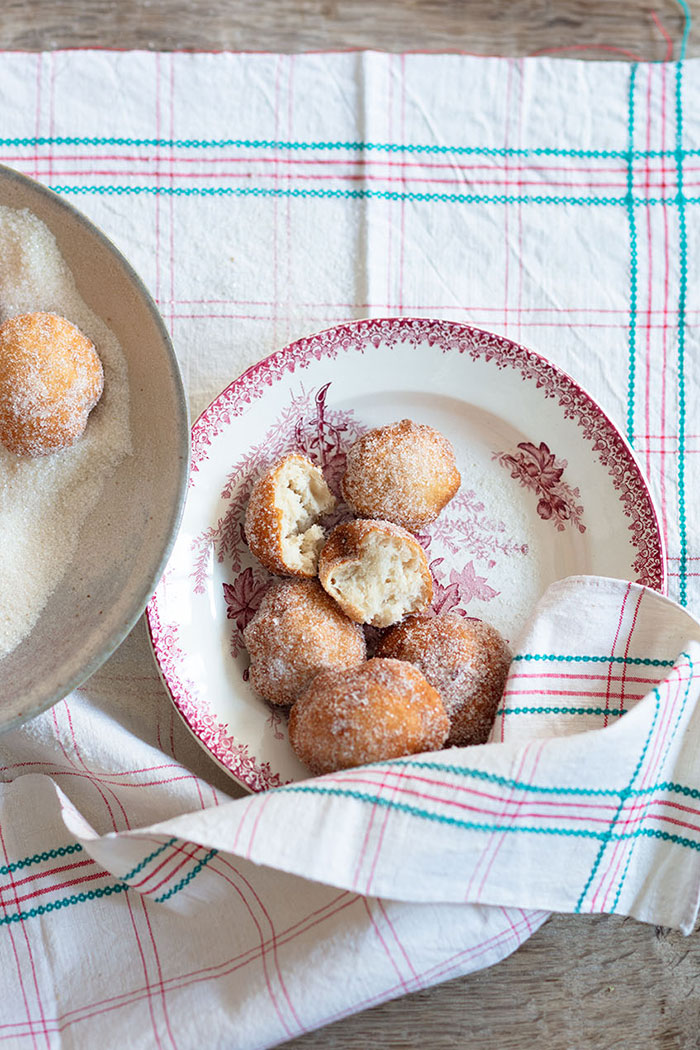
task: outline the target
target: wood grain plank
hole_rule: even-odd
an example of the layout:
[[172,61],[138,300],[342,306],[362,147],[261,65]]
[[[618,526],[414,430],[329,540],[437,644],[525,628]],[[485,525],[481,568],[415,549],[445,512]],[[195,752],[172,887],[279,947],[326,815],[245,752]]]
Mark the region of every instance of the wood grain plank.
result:
[[672,1050],[697,1050],[700,1045],[700,938],[696,933],[688,939],[675,932],[615,917],[555,916],[511,957],[492,968],[386,1004],[284,1044],[284,1050],[485,1050]]
[[[99,46],[124,49],[301,51],[355,48],[374,48],[391,51],[423,50],[508,55],[550,53],[602,59],[638,57],[649,61],[667,58],[670,36],[676,58],[683,27],[683,14],[677,0],[470,0],[232,0],[33,0],[4,0],[0,14],[0,48],[30,50]],[[700,54],[700,0],[690,0],[698,30],[691,35],[688,54]]]

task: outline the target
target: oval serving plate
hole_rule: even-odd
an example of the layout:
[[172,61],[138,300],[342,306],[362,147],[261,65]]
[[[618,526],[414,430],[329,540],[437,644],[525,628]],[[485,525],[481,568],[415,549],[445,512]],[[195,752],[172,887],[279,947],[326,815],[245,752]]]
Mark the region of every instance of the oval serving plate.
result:
[[665,590],[665,557],[657,517],[647,485],[627,443],[594,400],[571,379],[540,356],[500,336],[452,322],[403,318],[360,321],[342,325],[296,342],[249,369],[222,392],[193,425],[189,491],[182,526],[165,573],[146,610],[152,646],[162,677],[178,711],[202,746],[244,787],[257,791],[309,776],[290,749],[284,715],[253,692],[247,681],[247,658],[241,635],[271,578],[247,550],[242,525],[251,484],[260,469],[291,449],[299,449],[316,461],[337,493],[348,446],[366,429],[406,417],[438,427],[453,443],[462,479],[462,489],[422,537],[435,582],[434,611],[452,610],[487,619],[513,641],[542,592],[553,580],[574,574],[597,574],[638,581],[659,590]]

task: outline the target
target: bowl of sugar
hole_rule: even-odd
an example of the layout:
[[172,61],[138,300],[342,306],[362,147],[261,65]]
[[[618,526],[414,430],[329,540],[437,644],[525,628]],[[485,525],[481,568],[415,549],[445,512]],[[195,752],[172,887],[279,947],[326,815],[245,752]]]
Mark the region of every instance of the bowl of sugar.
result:
[[187,406],[175,353],[163,322],[143,283],[112,243],[82,214],[41,184],[0,165],[0,324],[32,314],[65,318],[93,345],[101,362],[104,380],[101,397],[90,413],[83,433],[72,443],[48,454],[22,454],[0,443],[0,731],[14,727],[52,705],[91,675],[120,644],[143,612],[168,559],[182,514],[189,465],[189,430]]

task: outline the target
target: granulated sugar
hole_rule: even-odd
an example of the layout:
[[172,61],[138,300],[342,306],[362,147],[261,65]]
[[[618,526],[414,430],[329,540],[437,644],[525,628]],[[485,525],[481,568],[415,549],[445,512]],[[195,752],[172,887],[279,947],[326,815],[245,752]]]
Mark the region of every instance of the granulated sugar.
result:
[[368,431],[348,449],[345,474],[342,483],[344,497],[355,513],[361,517],[387,519],[413,531],[419,531],[435,519],[440,510],[455,495],[460,483],[452,446],[440,432],[429,426],[406,419]]
[[266,592],[257,611],[246,627],[244,633],[245,642],[251,658],[250,683],[262,696],[274,703],[291,706],[320,671],[348,669],[362,662],[367,654],[362,628],[347,618],[315,579],[290,578],[283,580],[278,579]]
[[21,313],[44,311],[64,316],[80,328],[94,343],[104,368],[105,386],[101,401],[90,414],[86,431],[70,449],[35,458],[14,455],[0,446],[0,659],[13,649],[30,633],[49,597],[64,574],[78,547],[80,526],[99,500],[104,482],[131,451],[128,411],[129,405],[126,360],[115,336],[82,300],[52,234],[32,213],[0,207],[0,322]]

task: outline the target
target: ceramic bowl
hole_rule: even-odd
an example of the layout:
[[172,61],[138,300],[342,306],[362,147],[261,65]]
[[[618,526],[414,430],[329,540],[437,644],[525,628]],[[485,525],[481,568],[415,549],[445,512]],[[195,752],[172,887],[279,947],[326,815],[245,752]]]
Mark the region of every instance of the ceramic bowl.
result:
[[113,331],[121,344],[128,370],[130,425],[133,450],[105,483],[98,504],[83,523],[74,559],[49,599],[33,629],[13,651],[0,660],[0,730],[6,730],[29,719],[60,699],[91,675],[121,643],[143,611],[167,562],[182,513],[189,465],[189,428],[187,407],[176,357],[165,326],[143,283],[112,243],[83,215],[45,187],[8,168],[0,167],[0,205],[31,211],[50,229],[86,303]]

